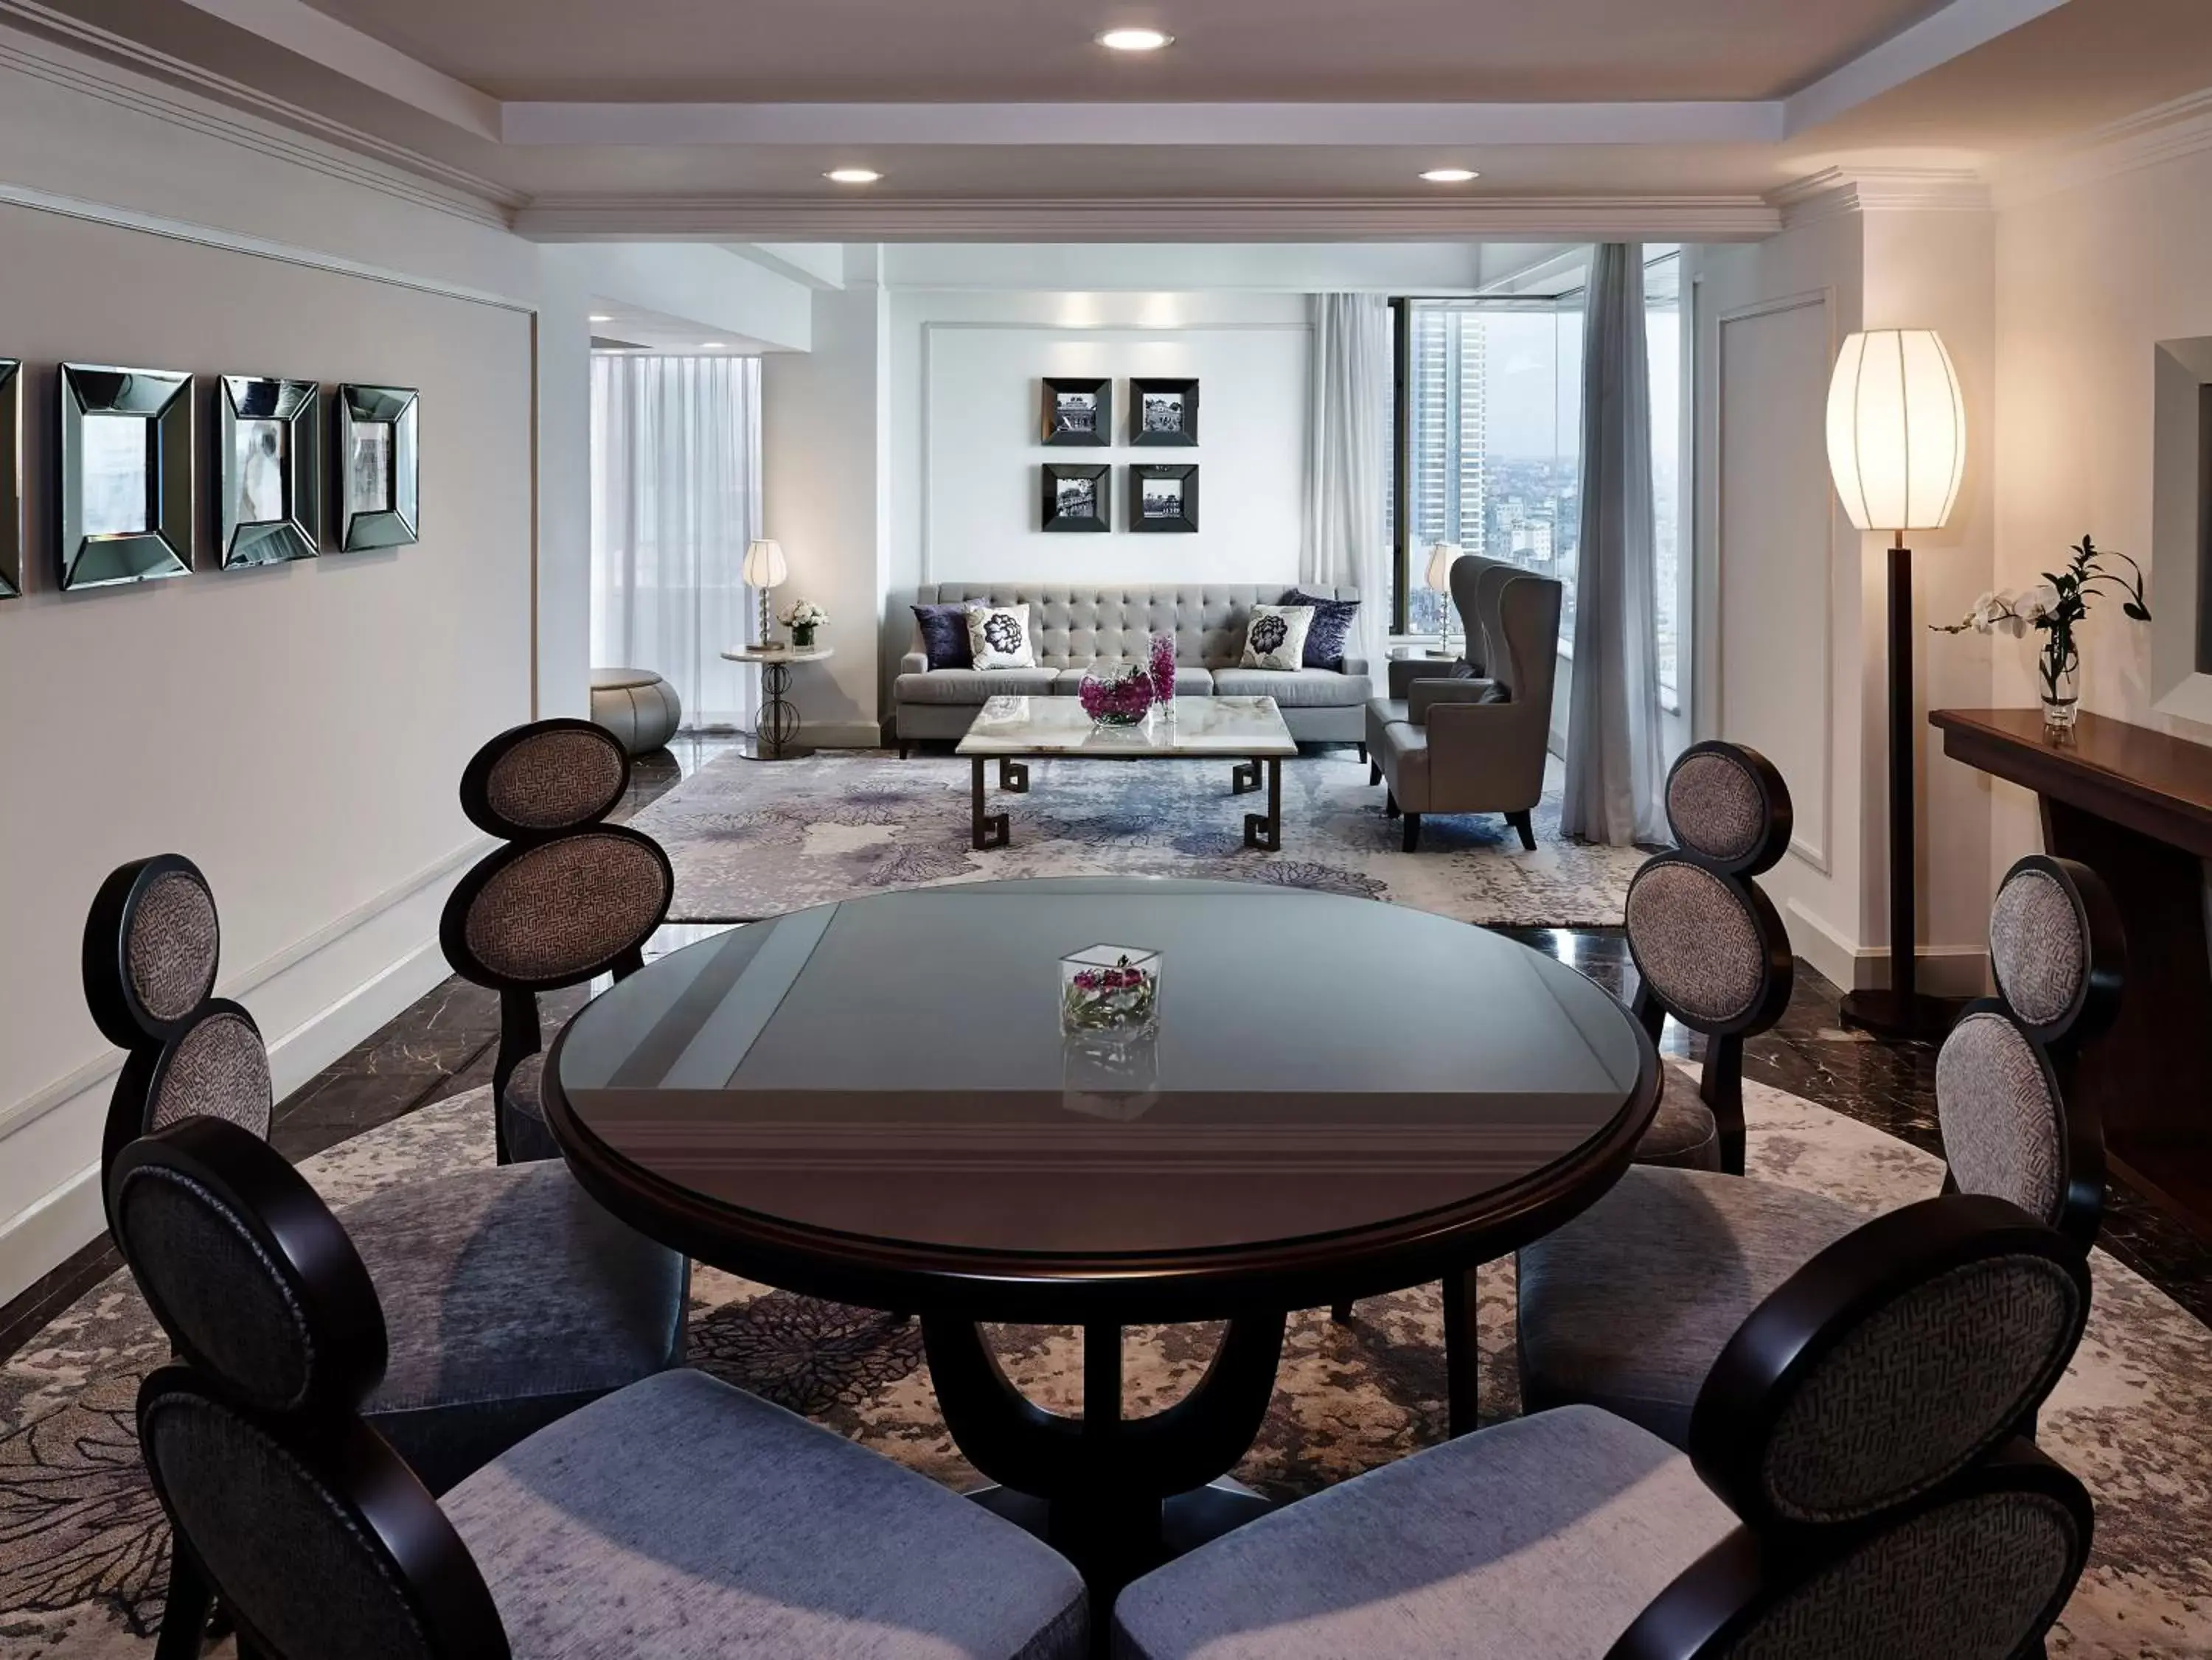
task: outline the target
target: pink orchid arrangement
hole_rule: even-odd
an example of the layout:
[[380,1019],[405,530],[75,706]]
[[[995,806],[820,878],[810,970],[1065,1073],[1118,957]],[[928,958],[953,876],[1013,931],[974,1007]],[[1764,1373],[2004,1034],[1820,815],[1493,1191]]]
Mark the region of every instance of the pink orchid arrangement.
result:
[[1153,682],[1147,670],[1133,669],[1088,673],[1079,688],[1079,700],[1085,712],[1095,722],[1109,725],[1133,725],[1146,719],[1154,703]]
[[1171,633],[1155,633],[1151,636],[1148,645],[1148,671],[1157,702],[1170,706],[1176,694],[1176,642]]

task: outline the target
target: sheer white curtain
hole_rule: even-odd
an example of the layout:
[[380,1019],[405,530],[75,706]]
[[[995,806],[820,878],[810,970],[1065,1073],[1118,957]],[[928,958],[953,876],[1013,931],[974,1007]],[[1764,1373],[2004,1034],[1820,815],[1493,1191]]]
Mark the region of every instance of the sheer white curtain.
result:
[[669,682],[683,700],[687,726],[751,725],[754,699],[751,671],[719,657],[723,648],[748,640],[751,597],[739,575],[744,555],[760,524],[760,368],[757,358],[606,354],[592,359],[592,629],[593,664],[652,669]]
[[1376,294],[1324,294],[1314,295],[1307,494],[1300,572],[1302,582],[1316,585],[1357,585],[1362,597],[1356,651],[1381,671],[1389,601],[1384,491],[1392,369],[1389,316],[1386,299]]
[[1594,250],[1587,290],[1583,372],[1580,541],[1562,822],[1566,833],[1616,845],[1668,840],[1661,798],[1663,779],[1656,637],[1656,550],[1650,386],[1641,245],[1601,244]]

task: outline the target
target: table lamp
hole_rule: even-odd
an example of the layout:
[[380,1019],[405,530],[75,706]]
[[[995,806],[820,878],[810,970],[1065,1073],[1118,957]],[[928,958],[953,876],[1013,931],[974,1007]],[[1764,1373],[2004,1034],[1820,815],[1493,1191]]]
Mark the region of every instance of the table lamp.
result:
[[1449,573],[1452,564],[1463,555],[1462,545],[1448,542],[1433,543],[1425,576],[1425,586],[1442,596],[1440,645],[1445,655],[1449,656],[1449,643],[1453,608],[1449,592]]
[[742,566],[743,580],[759,591],[760,621],[760,643],[764,646],[774,645],[771,606],[769,591],[786,581],[789,573],[786,559],[779,542],[771,539],[754,539],[750,542]]
[[1963,477],[1967,442],[1960,379],[1942,339],[1933,330],[1855,332],[1845,340],[1832,380],[1826,416],[1828,454],[1838,492],[1856,528],[1893,532],[1887,571],[1889,798],[1890,986],[1887,991],[1853,991],[1842,1000],[1844,1023],[1892,1037],[1935,1037],[1947,1030],[1960,1006],[1956,1001],[1922,996],[1917,989],[1915,753],[1911,555],[1904,536],[1906,530],[1942,528],[1954,509]]

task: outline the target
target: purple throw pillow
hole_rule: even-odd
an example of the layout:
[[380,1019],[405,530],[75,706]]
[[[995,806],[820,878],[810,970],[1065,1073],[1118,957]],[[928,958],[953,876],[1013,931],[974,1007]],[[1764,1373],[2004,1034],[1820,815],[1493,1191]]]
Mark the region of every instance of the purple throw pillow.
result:
[[1294,589],[1285,595],[1280,604],[1311,607],[1316,612],[1304,644],[1303,666],[1340,670],[1361,602],[1346,602],[1313,595]]
[[973,660],[967,618],[969,607],[963,603],[948,604],[913,605],[930,669],[973,668]]

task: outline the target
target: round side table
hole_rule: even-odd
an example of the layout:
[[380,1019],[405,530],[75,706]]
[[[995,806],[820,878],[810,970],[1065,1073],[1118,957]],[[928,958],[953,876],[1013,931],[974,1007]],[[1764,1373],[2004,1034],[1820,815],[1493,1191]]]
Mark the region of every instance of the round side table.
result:
[[756,731],[741,742],[739,752],[749,759],[778,760],[804,757],[814,752],[793,742],[802,725],[800,716],[787,698],[793,665],[824,661],[834,656],[834,647],[740,646],[726,650],[720,654],[726,660],[758,665],[761,676],[762,705],[757,716]]

